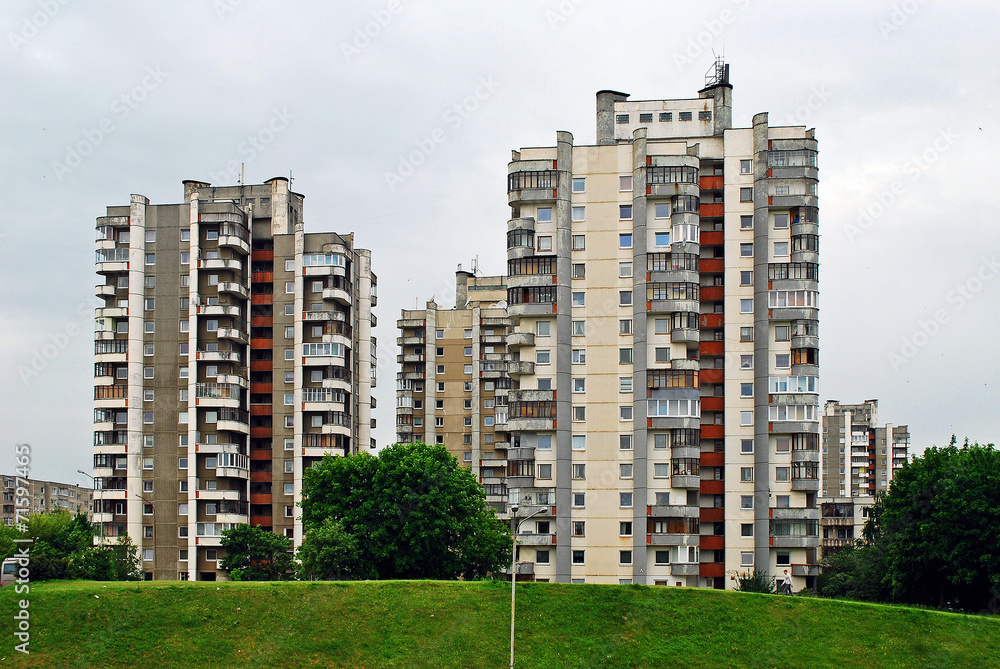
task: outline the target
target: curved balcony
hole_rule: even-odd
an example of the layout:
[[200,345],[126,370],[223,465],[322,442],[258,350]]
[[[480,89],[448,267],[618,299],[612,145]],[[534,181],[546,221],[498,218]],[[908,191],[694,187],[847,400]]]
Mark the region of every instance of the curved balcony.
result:
[[529,274],[527,275],[514,275],[508,276],[506,280],[508,289],[514,289],[527,287],[548,286],[556,285],[556,278],[555,274]]
[[423,336],[401,336],[397,338],[397,345],[401,346],[414,345],[422,345],[426,343],[426,338]]
[[237,364],[241,361],[240,353],[233,351],[196,351],[196,360],[204,362],[231,362]]
[[671,459],[700,459],[702,454],[700,447],[694,446],[674,446],[671,450]]
[[109,284],[98,284],[95,288],[95,295],[99,297],[113,297],[116,293],[116,286]]
[[194,495],[195,499],[206,500],[231,501],[245,501],[245,496],[242,490],[196,490]]
[[197,313],[206,316],[228,316],[240,319],[242,311],[240,307],[235,305],[199,305],[197,308]]
[[522,347],[531,347],[535,345],[535,334],[530,332],[517,332],[507,335],[506,342],[508,347],[513,350],[516,350]]
[[671,478],[671,487],[675,488],[696,489],[700,488],[700,475],[673,475]]
[[236,328],[230,328],[220,327],[217,332],[217,337],[220,339],[229,339],[245,345],[249,343],[249,336],[243,331]]
[[218,289],[221,295],[223,293],[235,295],[244,300],[249,299],[249,290],[241,284],[237,282],[220,282],[218,285]]
[[672,343],[698,344],[700,340],[700,332],[696,329],[679,328],[671,330],[670,334]]
[[232,385],[220,383],[196,383],[195,394],[195,405],[202,407],[229,407],[235,409],[240,407],[243,391],[239,385]]
[[556,312],[556,302],[532,302],[526,303],[509,304],[507,310],[508,314],[512,317],[531,317],[550,316]]
[[120,273],[128,271],[129,265],[129,247],[117,247],[115,248],[100,249],[96,251],[96,271],[100,274],[107,274]]
[[233,259],[215,258],[211,259],[205,258],[199,258],[197,261],[197,268],[208,270],[222,270],[226,269],[236,271],[242,271],[243,267],[243,262],[238,259]]
[[509,204],[514,205],[525,203],[554,202],[556,198],[559,178],[559,172],[553,168],[553,160],[524,160],[511,162],[508,167],[508,183],[507,187]]
[[534,375],[535,363],[528,361],[512,361],[507,364],[507,374],[513,378],[518,378],[523,375]]
[[99,307],[95,309],[95,318],[120,318],[127,317],[129,313],[129,309],[126,307]]
[[536,220],[532,217],[525,217],[523,218],[517,218],[509,219],[507,225],[508,232],[516,230],[528,230],[535,231]]
[[422,353],[406,353],[397,355],[397,363],[407,363],[426,362],[426,355]]
[[774,536],[770,538],[770,546],[774,548],[815,548],[819,547],[819,536]]
[[237,455],[241,455],[243,447],[238,443],[196,443],[194,452],[199,453],[219,454],[223,453]]
[[344,367],[346,359],[344,356],[324,355],[317,355],[315,356],[306,356],[302,357],[302,365],[311,367],[320,366],[329,366]]
[[818,197],[814,195],[800,194],[789,194],[787,195],[777,195],[769,196],[769,206],[777,208],[792,207],[818,207]]
[[[352,385],[349,378],[335,378],[324,378],[321,383],[321,387],[329,389],[338,390],[349,392],[352,390]],[[423,372],[419,372],[419,378],[422,379],[424,378]]]
[[326,321],[333,321],[346,322],[347,318],[345,313],[337,311],[307,311],[303,313],[303,321],[310,321],[321,322]]
[[792,490],[795,491],[818,492],[819,488],[819,479],[799,478],[792,478]]
[[227,384],[236,385],[246,390],[249,386],[249,380],[242,376],[231,374],[219,374],[216,378],[216,382],[220,384]]
[[219,247],[225,247],[233,249],[245,256],[250,254],[250,248],[248,240],[236,234],[220,234],[218,240]]
[[352,299],[350,293],[345,289],[337,287],[332,287],[323,289],[323,300],[332,300],[346,307],[350,307],[352,304]]

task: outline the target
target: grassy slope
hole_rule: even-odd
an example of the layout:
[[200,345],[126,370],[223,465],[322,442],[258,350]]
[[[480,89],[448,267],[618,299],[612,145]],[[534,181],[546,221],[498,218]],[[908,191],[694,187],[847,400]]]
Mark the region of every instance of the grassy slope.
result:
[[[141,583],[52,582],[31,586],[32,638],[30,657],[12,651],[13,614],[17,597],[8,586],[0,594],[0,626],[6,626],[0,664],[35,667],[310,667],[507,667],[509,635],[509,586],[501,583],[383,582],[359,583]],[[1000,665],[1000,620],[906,608],[679,588],[538,584],[518,584],[517,667],[820,667],[992,667]]]

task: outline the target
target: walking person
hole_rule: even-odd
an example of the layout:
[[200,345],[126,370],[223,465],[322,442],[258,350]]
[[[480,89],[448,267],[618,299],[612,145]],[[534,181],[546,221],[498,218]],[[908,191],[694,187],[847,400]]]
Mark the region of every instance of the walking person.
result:
[[781,584],[783,593],[788,595],[792,595],[792,578],[787,569],[784,572],[784,576]]

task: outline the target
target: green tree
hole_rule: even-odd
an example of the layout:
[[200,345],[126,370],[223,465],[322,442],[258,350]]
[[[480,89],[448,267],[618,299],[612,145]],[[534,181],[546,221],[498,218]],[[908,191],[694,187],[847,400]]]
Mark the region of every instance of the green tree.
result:
[[458,462],[444,447],[415,443],[393,445],[383,450],[377,458],[365,453],[343,458],[328,457],[305,472],[303,483],[303,523],[309,533],[329,518],[342,524],[344,531],[356,539],[359,552],[360,577],[388,579],[397,578],[470,579],[501,571],[509,558],[510,532],[486,504],[484,491],[470,471],[459,466]]
[[888,601],[889,593],[882,582],[885,573],[884,552],[881,546],[860,546],[846,546],[823,558],[821,573],[817,580],[817,591],[821,596],[868,601]]
[[283,580],[290,578],[293,570],[292,553],[292,541],[286,537],[266,530],[258,526],[240,524],[228,530],[224,530],[221,545],[226,551],[226,555],[220,563],[220,567],[230,571],[230,578],[239,581],[260,581]]
[[1000,453],[991,445],[967,444],[961,447],[930,448],[920,457],[905,465],[895,477],[889,490],[876,504],[872,533],[873,545],[884,551],[884,583],[894,601],[980,610],[995,602],[1000,589],[1000,479]]
[[318,526],[311,529],[306,535],[296,555],[300,561],[297,575],[304,580],[342,580],[367,576],[371,573],[364,569],[359,557],[358,541],[350,534],[345,531],[341,521],[328,517]]

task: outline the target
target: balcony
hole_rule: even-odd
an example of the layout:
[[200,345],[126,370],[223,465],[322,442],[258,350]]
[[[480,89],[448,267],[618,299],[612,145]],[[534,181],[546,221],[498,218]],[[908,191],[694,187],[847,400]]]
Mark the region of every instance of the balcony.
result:
[[820,510],[817,508],[780,508],[776,507],[770,509],[770,517],[774,519],[795,520],[810,520],[814,521],[820,519]]
[[801,577],[814,576],[818,576],[820,573],[820,566],[815,564],[792,564],[792,575]]
[[241,307],[234,305],[197,305],[197,313],[206,316],[230,316],[239,319],[242,312]]
[[647,534],[647,544],[655,546],[699,546],[700,538],[700,534],[651,533],[653,534]]
[[219,453],[236,454],[241,454],[242,450],[242,445],[238,443],[197,443],[195,446],[195,452],[200,454],[204,453],[221,454]]
[[401,346],[414,345],[424,345],[426,342],[426,338],[423,336],[401,336],[397,338],[397,345]]
[[98,284],[95,288],[95,295],[99,297],[110,297],[115,295],[116,291],[116,286],[109,284]]
[[350,293],[342,287],[329,287],[323,289],[323,299],[335,301],[343,306],[348,307],[352,306],[352,298]]
[[812,536],[774,536],[770,537],[770,546],[774,548],[814,548],[819,546],[819,537],[814,535]]
[[195,490],[195,499],[206,500],[233,501],[245,501],[246,498],[243,490],[235,489],[237,490]]
[[213,258],[213,259],[202,258],[197,259],[197,266],[199,269],[214,270],[227,270],[240,271],[244,268],[242,261],[238,259]]
[[202,351],[200,350],[196,352],[196,360],[204,362],[230,362],[238,364],[241,359],[240,354],[234,351]]
[[422,353],[406,353],[397,355],[397,363],[421,363],[426,361],[426,356]]
[[243,331],[236,328],[226,328],[220,327],[217,332],[218,339],[227,339],[235,341],[245,345],[249,343],[249,336]]
[[[249,255],[250,251],[249,241],[249,234],[245,227],[239,226],[243,230],[238,235],[235,229],[227,230],[227,226],[223,226],[223,230],[221,231],[218,239],[218,243],[220,247],[232,248],[243,255]],[[234,234],[224,234],[228,232]]]
[[523,375],[534,375],[535,363],[528,361],[513,361],[508,363],[507,364],[507,374],[513,378],[518,378]]
[[701,512],[699,506],[677,505],[652,505],[647,507],[647,515],[651,517],[674,518],[686,518],[699,519]]
[[529,546],[551,546],[556,545],[556,534],[536,534],[525,532],[521,532],[517,534],[518,544]]
[[99,307],[95,309],[95,318],[120,318],[127,317],[129,313],[128,307]]
[[513,350],[516,350],[522,347],[530,347],[535,345],[535,334],[530,332],[517,332],[507,335],[506,342],[509,348]]
[[102,249],[96,250],[96,271],[101,274],[116,273],[128,271],[129,265],[129,253],[130,251],[128,247],[117,247],[119,248]]
[[303,313],[303,321],[335,321],[346,322],[347,318],[345,313],[337,311],[307,311]]
[[218,285],[218,289],[220,293],[226,293],[236,295],[245,300],[249,298],[249,292],[242,284],[235,282],[220,282]]
[[421,329],[425,327],[425,320],[422,318],[404,318],[397,320],[397,329],[403,329],[408,328],[412,329],[419,328]]
[[239,408],[242,396],[242,389],[240,386],[220,383],[196,383],[195,406],[212,407],[224,407]]
[[510,205],[525,203],[554,202],[556,198],[559,174],[552,167],[555,161],[547,160],[526,160],[511,163],[508,178],[508,197]]
[[672,563],[670,566],[672,575],[677,576],[699,576],[701,569],[701,565],[698,563]]

